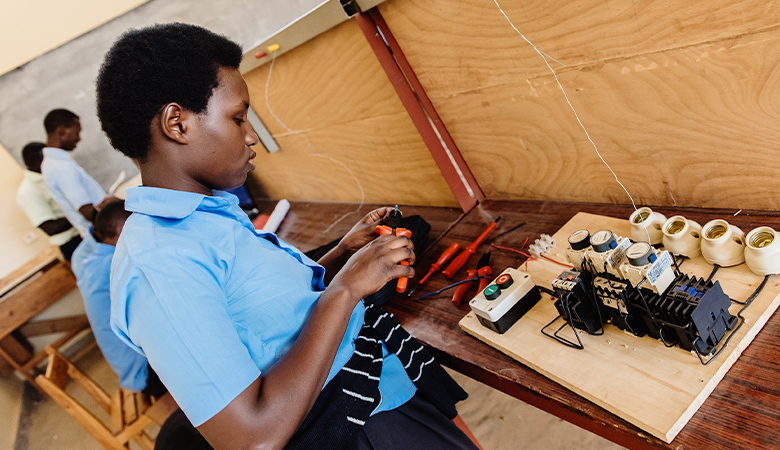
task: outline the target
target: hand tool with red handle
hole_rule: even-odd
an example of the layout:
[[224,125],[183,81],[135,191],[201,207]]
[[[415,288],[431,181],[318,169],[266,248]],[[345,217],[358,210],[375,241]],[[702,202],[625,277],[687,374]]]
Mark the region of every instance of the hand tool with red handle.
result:
[[427,274],[419,281],[418,285],[423,285],[432,274],[439,270],[441,266],[449,260],[460,248],[459,244],[453,242],[441,255],[436,262],[432,264]]
[[[411,239],[412,235],[411,231],[401,227],[402,213],[398,210],[398,206],[396,205],[394,210],[389,211],[385,225],[378,225],[375,230],[375,231],[379,236],[393,234],[396,236],[404,236]],[[400,293],[404,292],[407,286],[408,278],[406,277],[402,277],[398,279],[397,284],[396,291]],[[409,265],[408,261],[404,260],[399,264],[404,265]]]
[[500,216],[494,220],[476,240],[467,246],[465,248],[462,253],[457,256],[442,273],[447,279],[451,279],[464,264],[471,255],[474,254],[479,244],[484,240],[488,233],[494,229],[501,217]]
[[[478,276],[483,276],[479,280],[479,288],[478,292],[480,292],[486,288],[488,284],[487,276],[492,274],[492,271],[489,265],[490,252],[486,252],[480,259],[475,270],[471,269],[468,270],[466,279],[473,279]],[[470,282],[459,285],[453,296],[452,301],[455,306],[459,306],[463,296],[468,290],[471,284]]]

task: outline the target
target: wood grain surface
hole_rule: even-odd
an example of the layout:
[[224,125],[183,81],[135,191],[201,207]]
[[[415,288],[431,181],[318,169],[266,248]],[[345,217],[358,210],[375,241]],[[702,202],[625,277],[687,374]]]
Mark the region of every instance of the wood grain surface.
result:
[[[638,204],[771,209],[780,208],[780,184],[774,175],[780,168],[780,160],[775,155],[778,138],[780,79],[775,68],[780,62],[780,9],[771,1],[710,2],[550,0],[533,2],[499,2],[516,26],[540,49],[567,66],[550,61],[570,101],[599,150]],[[390,0],[380,5],[380,10],[488,199],[526,199],[625,203],[630,200],[593,148],[544,61],[511,27],[493,2],[479,0]]]
[[[605,326],[603,335],[597,336],[579,333],[585,348],[581,351],[564,346],[542,334],[540,330],[558,316],[552,299],[547,295],[503,335],[483,327],[472,312],[459,322],[465,331],[527,365],[666,442],[671,441],[705,400],[780,304],[780,277],[769,281],[761,293],[744,313],[745,322],[720,356],[704,367],[694,354],[678,348],[668,349],[660,341],[647,337],[639,338],[610,325]],[[613,218],[579,212],[552,236],[557,243],[547,256],[557,261],[567,262],[564,254],[569,234],[582,229],[592,230],[608,229],[620,236],[630,236],[630,223],[624,218]],[[731,298],[744,302],[764,279],[752,273],[745,264],[719,269],[714,278]],[[565,268],[543,258],[522,265],[522,269],[530,274],[537,285],[552,288],[551,283]],[[681,270],[688,275],[706,279],[713,267],[699,256],[685,261]],[[732,303],[731,312],[735,316],[742,306]],[[569,339],[575,339],[569,327],[562,334]],[[552,330],[565,323],[559,320]]]
[[77,288],[75,277],[71,271],[68,262],[59,262],[41,273],[39,277],[31,280],[6,294],[0,303],[0,338],[5,337],[20,326],[58,301],[67,293]]
[[276,59],[269,77],[271,65],[267,64],[246,74],[252,105],[282,149],[274,154],[267,154],[258,144],[257,168],[252,175],[259,183],[268,198],[286,198],[290,200],[414,204],[421,205],[456,206],[456,201],[359,28],[353,21],[348,21]]

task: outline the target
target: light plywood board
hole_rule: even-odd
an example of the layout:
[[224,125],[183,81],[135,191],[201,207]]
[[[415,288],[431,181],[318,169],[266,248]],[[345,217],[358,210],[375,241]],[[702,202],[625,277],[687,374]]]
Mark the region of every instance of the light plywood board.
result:
[[[565,346],[542,334],[540,329],[558,315],[549,296],[543,294],[543,299],[502,336],[480,325],[472,311],[459,324],[465,331],[589,400],[664,441],[671,442],[713,390],[780,304],[780,277],[774,276],[744,314],[745,323],[720,356],[707,366],[702,365],[696,355],[678,348],[667,348],[659,341],[646,336],[640,338],[607,324],[603,336],[592,336],[582,332],[578,333],[586,349],[578,350]],[[564,252],[568,236],[574,231],[585,228],[593,232],[606,228],[621,236],[630,236],[630,226],[627,220],[579,212],[555,234],[556,245],[549,256],[555,260],[565,262]],[[715,277],[732,299],[744,301],[764,279],[751,273],[745,263],[735,267],[719,269]],[[537,260],[519,267],[531,274],[537,285],[550,287],[551,281],[565,269],[549,261]],[[685,273],[707,278],[712,267],[699,257],[684,262],[680,269]],[[575,339],[568,326],[562,336]],[[735,314],[742,305],[732,305],[731,313]]]
[[257,168],[252,175],[259,183],[268,197],[293,200],[409,204],[431,206],[457,206],[456,200],[359,27],[352,19],[278,57],[270,64],[266,64],[245,74],[253,107],[281,148],[271,155],[260,149],[255,161]]
[[[775,143],[780,139],[776,106],[780,88],[780,73],[775,69],[780,61],[780,10],[775,3],[752,0],[698,2],[603,0],[543,0],[532,2],[498,1],[520,31],[544,52],[567,65],[550,62],[579,117],[599,151],[637,202],[644,204],[777,210],[780,206],[780,186],[775,175],[780,169]],[[543,58],[515,32],[491,0],[389,0],[378,6],[463,156],[488,198],[621,203],[628,199],[587,138]]]

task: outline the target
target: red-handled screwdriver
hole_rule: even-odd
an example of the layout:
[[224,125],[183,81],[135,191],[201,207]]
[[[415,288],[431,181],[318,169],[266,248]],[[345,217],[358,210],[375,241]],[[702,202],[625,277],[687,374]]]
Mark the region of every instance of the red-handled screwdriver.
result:
[[432,264],[427,274],[419,281],[418,285],[423,285],[427,280],[430,276],[440,269],[442,265],[448,261],[460,248],[458,243],[453,242],[441,255],[436,262]]
[[[402,213],[398,210],[398,206],[396,205],[394,210],[392,210],[388,213],[387,220],[387,225],[378,225],[375,229],[375,233],[381,236],[384,235],[393,234],[397,236],[404,236],[411,239],[412,235],[410,230],[400,227],[401,225]],[[407,286],[408,278],[406,277],[402,277],[398,279],[396,291],[400,293],[404,292]],[[399,264],[404,265],[409,265],[408,261],[404,260]]]
[[475,253],[478,246],[485,238],[496,226],[501,217],[500,216],[492,222],[479,236],[476,240],[464,248],[463,252],[456,257],[442,273],[447,279],[451,279],[464,264],[471,255]]
[[[479,276],[484,277],[479,279],[479,283],[478,292],[482,292],[487,287],[488,283],[487,276],[493,274],[490,265],[489,267],[490,252],[486,252],[480,259],[477,265],[477,269],[468,269],[466,279],[473,279]],[[468,290],[472,282],[468,282],[459,285],[453,296],[452,301],[455,306],[460,306],[460,303],[463,296]]]

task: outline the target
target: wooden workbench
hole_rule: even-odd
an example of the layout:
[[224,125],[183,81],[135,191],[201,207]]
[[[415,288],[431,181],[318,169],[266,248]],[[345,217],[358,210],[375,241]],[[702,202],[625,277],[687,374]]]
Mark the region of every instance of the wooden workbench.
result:
[[[418,296],[438,289],[450,283],[440,275],[432,277],[426,285],[415,290],[413,296],[398,295],[385,306],[394,313],[409,332],[429,347],[442,363],[462,373],[570,422],[629,448],[774,448],[780,440],[780,359],[780,318],[774,315],[671,444],[667,444],[568,390],[462,331],[457,324],[469,310],[466,302],[456,309],[451,302],[451,291],[423,300],[414,300]],[[428,249],[417,257],[417,272],[426,272],[431,264],[452,241],[467,246],[495,217],[503,216],[492,237],[524,222],[523,226],[491,241],[498,245],[519,248],[527,236],[531,242],[542,233],[554,233],[579,211],[627,219],[632,210],[631,206],[555,202],[506,201],[487,201],[464,216],[455,208],[401,207],[405,214],[421,214],[432,226]],[[330,229],[329,234],[322,234],[334,221],[357,206],[352,204],[293,203],[290,214],[279,230],[280,237],[305,250],[324,244],[346,232],[357,219],[370,210],[371,206],[364,205],[360,214],[352,214]],[[780,230],[780,212],[735,211],[656,207],[652,209],[668,216],[680,214],[701,224],[715,218],[723,218],[747,232],[763,224]],[[524,260],[523,256],[499,250],[492,247],[491,265],[495,273],[507,267],[518,267]],[[470,267],[491,242],[490,236],[466,266]],[[265,205],[270,213],[274,202]],[[417,283],[410,281],[410,289]],[[460,272],[455,279],[463,278]]]
[[[18,270],[0,281],[0,340],[13,337],[16,332],[20,333],[18,339],[22,339],[22,345],[26,344],[24,337],[55,334],[62,335],[49,346],[58,349],[89,327],[88,318],[83,314],[67,317],[32,322],[31,320],[60,300],[67,294],[77,287],[75,278],[68,263],[58,259],[59,251],[46,251]],[[35,378],[39,372],[37,365],[47,357],[45,352],[41,351],[34,355],[11,351],[6,347],[0,345],[0,357],[4,360],[35,387]]]

